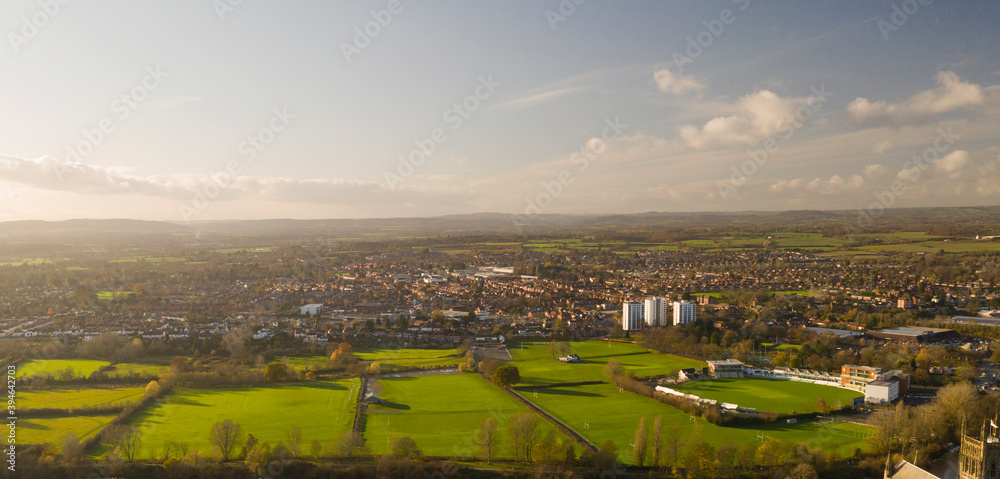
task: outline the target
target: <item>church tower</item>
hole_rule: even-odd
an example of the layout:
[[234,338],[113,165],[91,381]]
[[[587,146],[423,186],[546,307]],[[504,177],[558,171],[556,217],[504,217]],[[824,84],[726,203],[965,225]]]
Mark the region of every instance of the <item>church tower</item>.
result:
[[977,438],[969,435],[963,423],[959,462],[959,479],[1000,479],[1000,434],[998,430],[997,417],[985,421]]

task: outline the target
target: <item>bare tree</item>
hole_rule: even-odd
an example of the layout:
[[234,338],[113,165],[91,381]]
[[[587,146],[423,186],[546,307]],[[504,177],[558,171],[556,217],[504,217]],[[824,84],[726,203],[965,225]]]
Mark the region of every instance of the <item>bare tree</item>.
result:
[[364,441],[360,434],[356,432],[346,432],[341,438],[338,445],[338,449],[342,456],[349,457],[366,452]]
[[134,461],[136,456],[139,451],[141,442],[141,437],[137,429],[133,427],[131,427],[122,435],[118,448],[123,460],[130,463]]
[[476,431],[475,438],[476,442],[479,447],[481,452],[485,455],[488,465],[490,464],[495,450],[501,443],[501,436],[499,432],[499,423],[494,417],[487,417],[481,424],[480,428]]
[[539,428],[539,418],[530,412],[528,412],[513,415],[508,421],[506,426],[511,439],[511,448],[516,458],[525,462],[531,462],[532,454],[532,449],[537,439]]
[[293,425],[286,433],[286,437],[288,441],[288,448],[294,458],[299,456],[299,446],[302,440],[302,434],[300,429],[297,425]]
[[678,459],[684,446],[684,442],[682,438],[682,432],[678,422],[673,422],[667,430],[664,440],[664,451],[665,460],[669,460],[671,467],[676,467]]
[[82,458],[83,451],[83,447],[77,435],[71,432],[64,435],[61,439],[63,461],[67,464],[74,464]]
[[212,445],[218,448],[224,460],[229,460],[233,451],[244,440],[244,433],[241,425],[233,422],[229,419],[215,423],[211,428],[209,440]]

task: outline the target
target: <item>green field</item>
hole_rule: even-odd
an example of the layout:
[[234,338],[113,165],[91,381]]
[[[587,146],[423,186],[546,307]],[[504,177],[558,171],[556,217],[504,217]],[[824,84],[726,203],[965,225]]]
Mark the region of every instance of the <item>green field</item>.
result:
[[795,412],[816,412],[816,399],[823,398],[828,405],[837,409],[852,404],[853,398],[864,395],[853,390],[802,382],[764,379],[715,379],[706,381],[694,381],[671,387],[676,390],[706,398],[763,411],[785,414]]
[[144,396],[145,387],[125,387],[119,388],[109,387],[107,388],[70,388],[48,389],[24,389],[17,391],[17,404],[20,409],[52,408],[66,409],[103,406],[105,405],[136,402]]
[[684,412],[655,400],[619,390],[611,384],[597,384],[580,386],[538,389],[536,398],[534,392],[522,391],[524,397],[539,406],[598,446],[607,440],[613,440],[620,450],[620,462],[632,463],[630,444],[641,417],[645,417],[650,430],[655,416],[662,416],[665,429],[674,422],[680,425],[685,439],[689,438],[696,421],[703,426],[703,439],[716,447],[727,441],[738,444],[755,441],[759,432],[769,437],[792,444],[803,442],[812,447],[821,447],[827,450],[835,450],[843,456],[850,455],[852,447],[867,448],[864,435],[870,431],[869,427],[835,422],[802,422],[792,425],[780,422],[744,428],[715,426],[698,417],[694,421]]
[[929,241],[900,244],[863,246],[862,249],[874,251],[899,252],[916,252],[931,253],[941,251],[948,253],[991,252],[1000,252],[1000,242],[990,241],[950,241],[942,240],[940,241]]
[[603,370],[609,359],[616,359],[622,363],[625,370],[634,372],[636,376],[667,375],[685,368],[703,368],[707,363],[678,356],[651,351],[634,344],[605,341],[573,341],[568,343],[570,353],[578,354],[582,361],[578,363],[563,363],[553,359],[549,351],[550,342],[524,342],[510,346],[510,353],[522,377],[521,385],[564,383],[569,382],[604,380]]
[[364,360],[371,361],[388,361],[404,359],[421,359],[440,358],[449,356],[453,356],[457,354],[455,349],[355,349],[354,355]]
[[[17,372],[18,377],[27,377],[39,374],[57,375],[68,368],[73,370],[77,376],[81,375],[88,376],[97,371],[100,367],[110,365],[108,361],[82,359],[55,359],[51,360],[31,360],[18,365]],[[145,373],[159,375],[170,368],[166,365],[139,363],[120,363],[115,365],[117,370],[107,373],[112,376],[127,375],[131,373]]]
[[16,440],[19,445],[51,443],[59,450],[61,439],[67,433],[73,432],[82,440],[95,434],[112,421],[117,415],[103,415],[101,416],[85,416],[61,418],[46,418],[18,419],[17,424]]
[[[525,412],[527,408],[476,374],[452,374],[434,376],[387,378],[380,380],[384,388],[380,398],[387,401],[386,405],[374,406],[365,414],[364,436],[369,447],[377,454],[389,451],[389,443],[393,435],[397,437],[408,436],[414,439],[424,454],[450,456],[474,456],[477,450],[473,438],[474,432],[487,417],[494,416],[501,424],[509,414]],[[543,434],[555,428],[549,423],[540,418]],[[511,455],[502,447],[501,455],[506,457]],[[571,440],[560,434],[564,443]]]
[[285,440],[285,433],[293,424],[301,429],[305,449],[314,438],[324,442],[338,439],[352,428],[359,383],[358,379],[302,383],[287,386],[207,389],[179,389],[169,394],[160,402],[137,415],[131,422],[140,429],[143,454],[148,458],[150,450],[160,451],[167,441],[186,441],[193,450],[210,452],[209,431],[214,423],[228,419],[242,425],[244,431],[272,444]]

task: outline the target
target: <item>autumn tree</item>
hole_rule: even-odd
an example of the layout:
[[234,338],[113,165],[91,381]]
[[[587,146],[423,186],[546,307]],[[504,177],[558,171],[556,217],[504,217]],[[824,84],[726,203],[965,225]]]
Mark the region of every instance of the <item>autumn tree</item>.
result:
[[234,450],[244,439],[244,432],[241,425],[233,422],[229,418],[223,421],[217,422],[211,427],[209,438],[210,443],[219,450],[223,460],[229,460]]

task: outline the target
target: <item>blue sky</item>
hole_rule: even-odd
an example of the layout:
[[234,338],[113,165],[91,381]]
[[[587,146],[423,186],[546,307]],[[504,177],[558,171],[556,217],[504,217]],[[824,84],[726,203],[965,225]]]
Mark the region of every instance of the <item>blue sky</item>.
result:
[[843,1],[809,2],[747,0],[635,2],[584,1],[434,2],[416,0],[343,2],[234,0],[151,2],[6,1],[0,7],[0,106],[0,220],[128,217],[172,221],[285,217],[306,218],[423,216],[491,211],[514,213],[604,213],[862,208],[1000,204],[1000,128],[1000,5],[996,2]]

